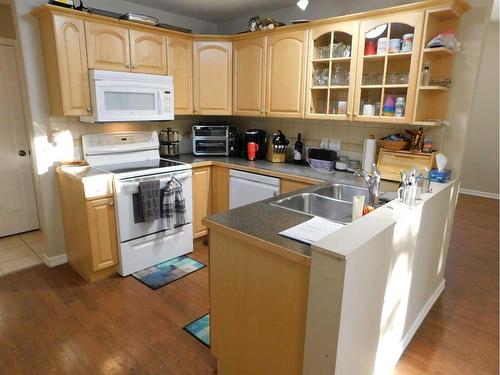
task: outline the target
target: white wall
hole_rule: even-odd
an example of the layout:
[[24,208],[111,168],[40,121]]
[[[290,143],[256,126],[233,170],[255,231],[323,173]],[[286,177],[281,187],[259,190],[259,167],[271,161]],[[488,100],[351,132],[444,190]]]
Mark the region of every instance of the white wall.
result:
[[[14,10],[24,64],[28,95],[27,99],[30,112],[30,117],[28,131],[30,135],[35,166],[37,193],[37,201],[40,220],[47,244],[47,256],[52,257],[65,253],[65,248],[63,228],[60,212],[59,196],[56,177],[52,166],[54,162],[58,160],[61,150],[51,140],[52,129],[50,123],[46,81],[38,23],[37,19],[30,13],[34,8],[45,3],[45,0],[13,0]],[[128,11],[155,15],[162,22],[189,28],[198,33],[215,33],[216,26],[212,23],[149,8],[120,0],[109,0],[105,2],[96,0],[86,0],[85,5],[89,7],[103,8],[110,10],[124,13]]]
[[498,196],[499,192],[499,111],[499,33],[498,0],[495,4],[496,9],[488,26],[482,58],[473,103],[466,135],[465,148],[463,158],[461,178],[461,188],[482,194]]

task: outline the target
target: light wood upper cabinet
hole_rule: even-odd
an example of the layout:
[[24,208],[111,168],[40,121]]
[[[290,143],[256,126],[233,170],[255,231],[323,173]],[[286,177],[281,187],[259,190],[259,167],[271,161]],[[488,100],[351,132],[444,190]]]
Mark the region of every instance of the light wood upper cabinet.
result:
[[226,42],[200,41],[194,41],[193,46],[194,95],[194,113],[198,115],[230,115],[232,112],[232,42]]
[[193,169],[192,181],[193,211],[193,226],[194,238],[197,238],[206,235],[208,232],[207,228],[201,222],[203,218],[211,214],[212,210],[211,197],[211,167],[199,167]]
[[168,47],[167,51],[168,63],[168,75],[173,77],[174,85],[174,92],[175,114],[193,114],[193,70],[192,57],[193,53],[191,40],[177,37],[168,36]]
[[[356,121],[395,122],[400,123],[408,123],[412,121],[418,72],[418,65],[420,53],[424,12],[397,13],[362,21],[360,25],[355,99],[353,112]],[[412,50],[395,51],[391,49],[388,41],[386,49],[372,54],[369,50],[369,43],[377,45],[379,38],[396,39],[401,39],[408,34],[413,34]],[[394,102],[404,103],[404,110],[399,116],[394,113]]]
[[229,210],[229,168],[220,166],[212,166],[212,214],[223,212]]
[[85,29],[83,19],[57,15],[47,14],[40,18],[40,28],[43,45],[43,50],[50,103],[50,111],[52,115],[61,116],[73,116],[88,115],[91,110],[85,38]]
[[106,198],[87,202],[88,227],[91,250],[92,266],[92,271],[98,271],[118,264],[117,240],[116,231],[116,224],[113,198]]
[[306,118],[352,120],[354,103],[356,67],[358,47],[359,20],[333,24],[318,26],[310,30],[309,38],[308,68],[306,98]]
[[233,45],[233,112],[236,115],[265,116],[265,93],[267,37],[260,37],[258,38],[235,41]]
[[132,71],[136,73],[147,73],[163,75],[167,75],[167,43],[166,36],[149,32],[140,31],[131,29],[129,32],[130,34],[130,42],[131,64]]
[[292,118],[303,117],[304,111],[305,65],[306,67],[307,34],[306,30],[295,31],[272,34],[268,37],[267,60],[267,79],[266,102],[266,115],[271,116],[279,116]]
[[89,69],[99,69],[119,71],[130,71],[131,67],[130,54],[129,29],[121,27],[106,23],[98,22],[85,21],[88,62]]

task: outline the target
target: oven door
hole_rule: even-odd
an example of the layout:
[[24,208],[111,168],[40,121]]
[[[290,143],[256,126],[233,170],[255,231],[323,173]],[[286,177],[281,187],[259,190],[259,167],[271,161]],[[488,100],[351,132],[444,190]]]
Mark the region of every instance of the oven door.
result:
[[195,137],[197,138],[193,138],[193,151],[194,155],[223,155],[227,156],[229,151],[229,143],[227,138],[219,138],[203,137],[199,138]]
[[[185,200],[187,224],[192,222],[192,171],[188,171],[164,173],[156,175],[119,180],[115,181],[114,187],[115,189],[116,213],[118,224],[118,236],[121,243],[148,235],[166,230],[164,220],[160,219],[148,222],[136,223],[134,212],[134,194],[139,194],[139,182],[160,179],[160,189],[164,189],[169,181],[174,177],[182,184],[182,188]],[[177,230],[174,227],[173,231]]]
[[95,81],[94,95],[93,100],[95,122],[130,121],[142,121],[171,120],[174,118],[173,105],[173,87],[167,87],[164,88],[152,83],[147,82],[117,81],[104,81]]

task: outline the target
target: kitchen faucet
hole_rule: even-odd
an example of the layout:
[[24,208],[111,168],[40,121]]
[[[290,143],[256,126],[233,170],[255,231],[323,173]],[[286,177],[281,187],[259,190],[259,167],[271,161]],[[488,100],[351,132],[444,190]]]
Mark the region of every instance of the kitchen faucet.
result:
[[372,174],[370,175],[367,171],[363,170],[356,170],[354,174],[359,177],[363,177],[367,185],[368,189],[368,204],[371,206],[375,206],[379,204],[380,187],[380,183],[381,177],[380,172],[377,168],[375,162],[372,165]]

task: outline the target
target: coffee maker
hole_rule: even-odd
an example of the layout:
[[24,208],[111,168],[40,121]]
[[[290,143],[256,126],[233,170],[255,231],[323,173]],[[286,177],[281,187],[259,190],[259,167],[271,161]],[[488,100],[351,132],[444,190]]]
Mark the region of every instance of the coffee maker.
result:
[[264,130],[260,129],[250,129],[245,132],[244,137],[243,148],[244,156],[248,159],[247,151],[248,143],[252,142],[258,144],[258,149],[255,156],[255,159],[265,159],[266,153],[266,134]]

